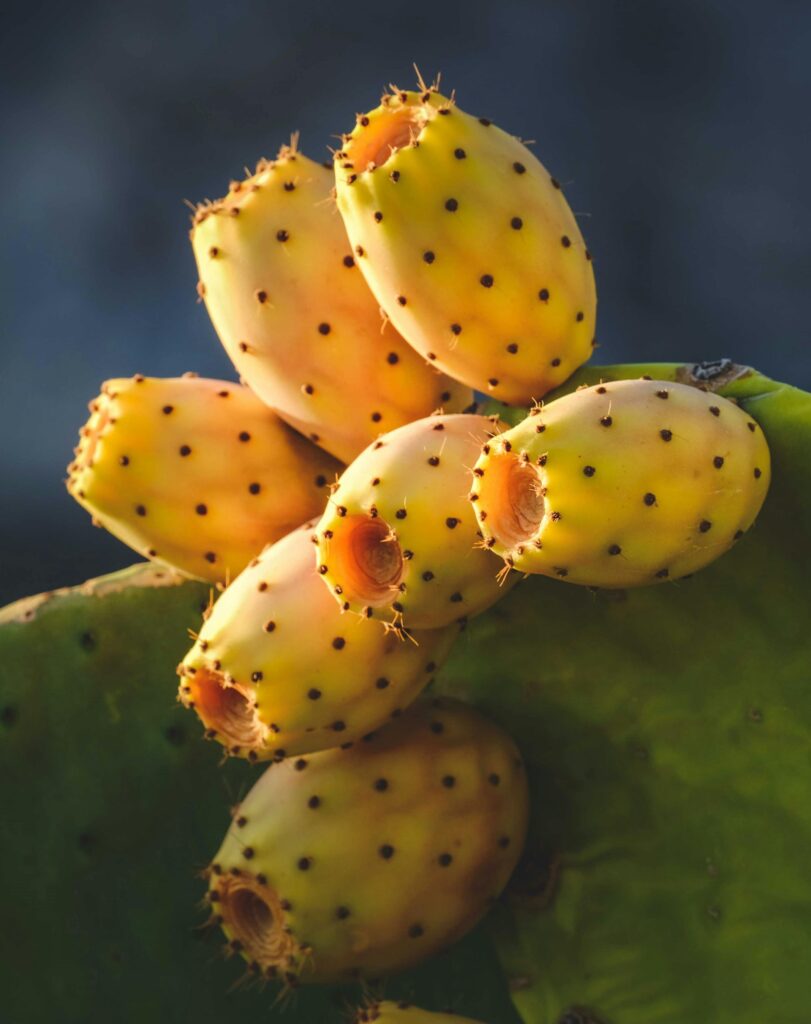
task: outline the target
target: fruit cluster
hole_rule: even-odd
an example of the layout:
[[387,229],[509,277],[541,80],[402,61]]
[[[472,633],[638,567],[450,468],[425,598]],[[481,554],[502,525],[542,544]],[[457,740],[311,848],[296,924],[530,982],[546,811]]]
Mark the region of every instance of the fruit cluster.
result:
[[[221,589],[180,668],[179,698],[230,755],[270,764],[241,805],[207,872],[211,913],[254,972],[287,984],[379,976],[420,961],[465,934],[499,897],[520,857],[527,829],[528,795],[523,759],[510,738],[478,712],[457,702],[420,696],[449,653],[460,628],[503,596],[526,573],[604,589],[659,584],[692,574],[729,549],[753,523],[769,488],[769,452],[759,425],[731,402],[690,386],[647,378],[595,385],[543,403],[544,395],[570,377],[592,352],[596,305],[592,259],[558,183],[519,140],[422,83],[418,91],[393,90],[345,136],[330,169],[301,155],[295,141],[221,199],[197,207],[191,234],[203,301],[243,383],[197,378],[112,380],[101,388],[69,469],[68,489],[100,523],[144,555]],[[422,1011],[378,1003],[361,1010],[359,1020],[429,1020]],[[527,406],[517,427],[505,423],[506,403]]]

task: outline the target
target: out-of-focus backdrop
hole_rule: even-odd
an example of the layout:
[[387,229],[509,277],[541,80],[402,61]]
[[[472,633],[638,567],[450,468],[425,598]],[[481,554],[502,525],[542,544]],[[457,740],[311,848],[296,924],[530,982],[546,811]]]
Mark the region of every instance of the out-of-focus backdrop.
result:
[[764,3],[715,0],[507,0],[425,4],[319,3],[303,0],[32,2],[4,9],[0,72],[3,82],[0,126],[3,209],[0,400],[0,601],[118,568],[136,560],[127,548],[95,529],[61,483],[88,402],[104,378],[135,373],[174,375],[190,369],[206,375],[234,376],[196,295],[185,200],[220,196],[231,179],[300,129],[305,152],[319,156],[390,81],[410,85],[414,60],[428,79],[441,69],[446,88],[455,88],[461,106],[535,142],[536,154],[563,183],[594,255],[599,297],[597,360],[700,360],[726,355],[806,388],[811,382],[807,311],[811,265],[811,221],[808,198],[811,5],[800,0]]

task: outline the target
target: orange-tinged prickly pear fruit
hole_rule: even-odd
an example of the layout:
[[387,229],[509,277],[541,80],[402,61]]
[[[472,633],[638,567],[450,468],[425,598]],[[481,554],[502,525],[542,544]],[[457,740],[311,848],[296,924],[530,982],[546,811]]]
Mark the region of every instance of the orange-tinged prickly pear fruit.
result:
[[448,655],[459,628],[455,624],[440,630],[415,631],[405,638],[382,623],[345,615],[320,580],[316,565],[312,527],[310,523],[267,548],[219,597],[180,668],[179,699],[194,709],[206,727],[208,737],[220,741],[231,754],[254,760],[268,760],[317,751],[356,741],[400,712],[419,694]]
[[471,470],[483,444],[502,428],[497,419],[459,414],[427,417],[382,436],[349,466],[333,491],[317,530],[319,567],[323,579],[346,610],[403,623],[408,628],[435,628],[482,612],[506,592],[482,541],[468,497],[473,479]]
[[544,574],[575,583],[611,588],[647,585],[677,579],[706,566],[729,549],[752,524],[765,498],[770,478],[770,452],[759,425],[731,401],[683,384],[642,379],[617,381],[584,388],[534,410],[528,418],[485,447],[473,471],[477,481],[470,496],[487,546],[520,572]]
[[82,429],[74,460],[68,468],[68,491],[104,527],[139,553],[167,564],[192,577],[217,582],[236,576],[263,547],[321,511],[340,463],[291,429],[247,388],[231,382],[188,376],[168,379],[137,377],[106,381],[99,396],[90,403],[91,417]]
[[347,750],[334,749],[270,766],[236,810],[233,822],[210,868],[209,900],[232,946],[265,975],[291,983],[333,981],[398,971],[429,957],[468,932],[504,888],[518,860],[525,837],[528,803],[525,770],[515,745],[505,733],[473,709],[455,701],[421,699],[393,723]]
[[595,336],[596,296],[591,259],[575,219],[557,182],[522,142],[485,119],[470,116],[433,88],[421,92],[397,91],[383,97],[381,106],[360,117],[335,157],[338,206],[366,280],[395,327],[414,348],[444,372],[502,401],[525,404],[565,381],[590,356]]
[[227,197],[198,207],[191,234],[203,298],[220,339],[245,382],[288,422],[341,460],[348,462],[379,434],[439,409],[459,412],[473,402],[470,390],[436,371],[414,352],[381,316],[379,306],[366,285],[332,197],[333,174],[292,147],[284,147],[275,161],[260,163],[254,175],[232,185]]

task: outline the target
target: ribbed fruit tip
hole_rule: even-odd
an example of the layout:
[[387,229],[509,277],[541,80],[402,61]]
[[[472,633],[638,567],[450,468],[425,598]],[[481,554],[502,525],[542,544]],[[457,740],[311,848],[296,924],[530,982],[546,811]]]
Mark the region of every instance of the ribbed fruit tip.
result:
[[437,113],[437,108],[441,106],[447,107],[450,101],[432,90],[422,93],[399,91],[385,97],[381,106],[359,118],[355,128],[345,140],[342,150],[335,156],[340,164],[350,164],[356,173],[384,166],[394,153],[417,142],[424,127]]
[[304,951],[285,927],[285,914],[280,900],[272,886],[241,869],[238,875],[224,873],[214,877],[215,884],[212,892],[216,894],[216,907],[223,929],[233,943],[238,943],[240,951],[248,962],[257,964],[261,971],[271,976],[289,972],[291,966]]
[[205,221],[210,215],[219,215],[238,216],[248,198],[263,187],[267,181],[269,173],[279,166],[295,160],[298,155],[298,133],[294,133],[289,144],[282,145],[275,160],[261,158],[257,163],[253,173],[246,172],[246,178],[230,181],[227,195],[215,200],[206,200],[192,205],[192,224],[191,237],[194,237],[194,228]]
[[536,468],[512,452],[491,452],[486,461],[486,471],[478,482],[479,508],[487,512],[486,526],[487,533],[506,549],[513,549],[524,543],[531,541],[537,534],[544,516],[543,484]]
[[74,458],[68,466],[68,485],[69,489],[85,471],[92,468],[99,440],[113,421],[111,414],[111,396],[106,392],[107,384],[102,386],[102,392],[89,405],[90,417],[80,431],[79,442],[74,451]]
[[267,729],[259,718],[252,689],[231,682],[220,672],[208,667],[201,667],[191,673],[187,667],[182,673],[179,698],[188,707],[193,707],[206,729],[216,734],[218,739],[234,753],[248,754],[252,751],[259,753],[264,752]]
[[356,515],[343,517],[332,527],[333,535],[330,540],[329,555],[333,577],[340,581],[344,598],[350,602],[375,607],[389,604],[398,590],[404,571],[403,553],[395,534],[388,523],[378,517]]

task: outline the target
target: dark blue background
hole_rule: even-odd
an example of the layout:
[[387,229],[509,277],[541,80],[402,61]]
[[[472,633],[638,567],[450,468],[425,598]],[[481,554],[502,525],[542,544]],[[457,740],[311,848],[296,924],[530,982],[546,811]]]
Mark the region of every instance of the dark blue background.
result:
[[413,60],[429,78],[439,70],[463,107],[535,142],[537,155],[562,182],[594,254],[600,295],[598,360],[660,359],[695,360],[727,355],[802,386],[811,383],[807,322],[810,259],[808,186],[811,7],[807,2],[745,2],[564,0],[450,3],[280,3],[255,0],[167,2],[33,3],[5,9],[0,67],[4,83],[1,115],[3,220],[0,470],[3,509],[0,536],[0,599],[79,580],[132,562],[130,551],[90,525],[87,515],[66,495],[61,480],[87,405],[103,378],[137,372],[170,376],[191,368],[209,376],[232,374],[195,293],[196,273],[187,239],[188,213],[181,200],[220,196],[231,179],[301,128],[304,151],[324,157],[333,134],[352,127],[355,113],[374,105],[385,83],[411,84]]

